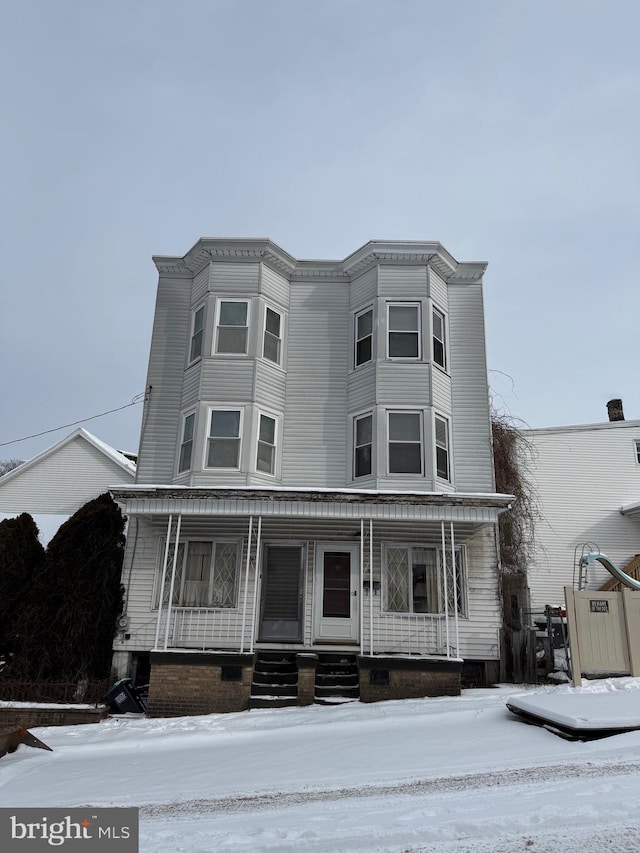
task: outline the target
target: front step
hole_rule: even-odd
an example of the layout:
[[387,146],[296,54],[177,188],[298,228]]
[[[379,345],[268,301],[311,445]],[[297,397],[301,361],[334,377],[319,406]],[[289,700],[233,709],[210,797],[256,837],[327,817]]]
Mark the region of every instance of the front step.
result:
[[275,708],[297,706],[297,684],[298,678],[295,654],[290,654],[279,652],[258,652],[255,663],[249,704],[249,708]]
[[319,704],[332,704],[359,700],[359,675],[356,655],[334,653],[330,654],[319,654],[315,683],[315,702]]

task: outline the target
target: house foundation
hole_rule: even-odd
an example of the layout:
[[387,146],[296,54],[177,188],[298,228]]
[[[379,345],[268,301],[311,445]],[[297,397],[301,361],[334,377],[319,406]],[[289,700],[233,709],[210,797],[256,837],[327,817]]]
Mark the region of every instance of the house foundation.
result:
[[404,699],[460,695],[461,689],[462,659],[438,659],[413,656],[377,656],[360,656],[359,664],[360,702],[372,702],[396,699]]

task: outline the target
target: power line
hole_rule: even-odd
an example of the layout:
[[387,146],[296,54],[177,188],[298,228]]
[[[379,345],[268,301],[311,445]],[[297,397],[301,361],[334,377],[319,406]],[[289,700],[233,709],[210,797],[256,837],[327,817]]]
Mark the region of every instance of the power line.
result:
[[145,398],[145,392],[141,392],[134,397],[131,402],[120,407],[66,424],[31,435],[5,442],[0,442],[0,447],[18,443],[30,439],[38,437],[89,421],[123,410],[132,406],[140,404]]

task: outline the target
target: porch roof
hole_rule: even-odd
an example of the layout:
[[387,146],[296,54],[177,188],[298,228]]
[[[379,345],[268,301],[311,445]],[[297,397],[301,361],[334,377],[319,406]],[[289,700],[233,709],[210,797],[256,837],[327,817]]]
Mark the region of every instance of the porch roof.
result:
[[222,488],[143,485],[135,485],[128,487],[117,487],[111,490],[112,495],[128,515],[156,515],[177,514],[190,515],[267,516],[315,518],[438,521],[454,521],[476,524],[496,523],[499,513],[510,507],[515,496],[495,493],[485,494],[472,494],[401,491],[378,491],[343,489],[314,489],[271,487],[234,487]]

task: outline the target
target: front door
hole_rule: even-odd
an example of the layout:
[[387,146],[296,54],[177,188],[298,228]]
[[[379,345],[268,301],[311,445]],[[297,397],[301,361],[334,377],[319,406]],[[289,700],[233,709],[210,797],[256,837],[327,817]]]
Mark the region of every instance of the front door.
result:
[[314,591],[314,620],[316,641],[358,643],[359,585],[359,546],[339,543],[328,543],[317,546]]
[[300,642],[302,638],[302,590],[303,547],[299,545],[266,545],[263,554],[259,640],[265,642]]

